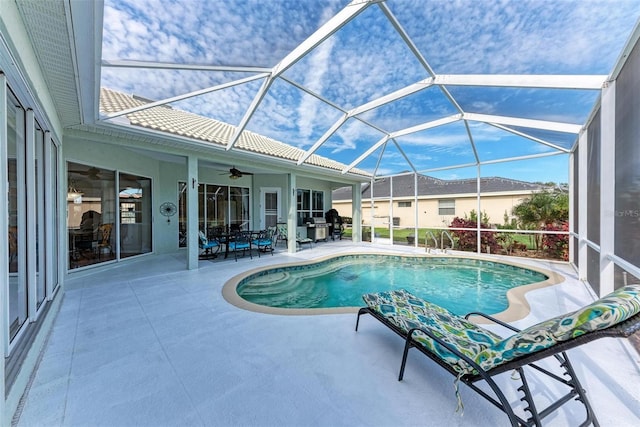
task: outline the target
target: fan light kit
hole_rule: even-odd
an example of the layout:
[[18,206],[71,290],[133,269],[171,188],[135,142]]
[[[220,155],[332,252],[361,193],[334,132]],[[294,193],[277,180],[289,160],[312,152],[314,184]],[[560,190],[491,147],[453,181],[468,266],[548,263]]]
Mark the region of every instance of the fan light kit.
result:
[[232,179],[237,179],[242,177],[245,175],[254,175],[252,174],[254,173],[241,171],[234,167],[231,167],[229,171],[229,178]]

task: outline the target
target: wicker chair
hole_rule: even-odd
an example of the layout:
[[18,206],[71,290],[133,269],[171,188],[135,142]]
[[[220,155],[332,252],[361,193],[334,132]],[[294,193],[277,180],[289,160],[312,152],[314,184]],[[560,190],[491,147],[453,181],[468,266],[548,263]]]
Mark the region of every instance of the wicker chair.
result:
[[[585,405],[586,419],[581,425],[599,425],[592,408],[565,351],[603,337],[628,337],[640,330],[640,285],[630,285],[622,288],[577,311],[556,317],[522,330],[482,313],[470,313],[463,318],[456,315],[443,308],[401,290],[362,295],[368,306],[359,310],[356,323],[356,332],[361,314],[368,313],[406,340],[398,380],[403,378],[408,352],[412,348],[416,348],[454,376],[459,405],[461,401],[457,391],[459,382],[464,383],[505,413],[513,426],[540,426],[543,419],[568,402],[576,400]],[[565,395],[541,409],[537,408],[526,378],[524,367],[534,368],[530,372],[542,374],[563,385],[568,389]],[[528,419],[516,414],[508,399],[494,380],[493,376],[514,370],[518,372],[520,386],[516,389],[524,395],[520,398],[525,404],[524,411],[529,414]],[[469,321],[471,315],[480,316],[508,329],[512,335],[504,338]],[[533,363],[552,356],[559,364],[559,374]],[[495,396],[476,384],[483,381],[490,387]]]

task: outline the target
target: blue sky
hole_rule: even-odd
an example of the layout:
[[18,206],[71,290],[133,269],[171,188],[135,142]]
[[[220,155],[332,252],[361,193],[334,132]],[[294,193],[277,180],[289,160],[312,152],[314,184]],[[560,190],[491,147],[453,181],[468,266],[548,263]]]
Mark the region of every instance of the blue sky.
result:
[[[384,2],[435,74],[609,74],[640,15],[640,2],[616,0],[590,1],[388,0]],[[102,56],[104,60],[132,60],[204,65],[272,67],[350,2],[346,1],[206,0],[105,0]],[[380,7],[373,4],[294,64],[271,87],[247,125],[247,129],[307,150],[347,111],[431,76],[405,43]],[[437,87],[432,87],[349,119],[316,153],[350,164],[386,134],[458,113],[448,96]],[[598,91],[446,86],[447,90],[465,112],[584,124],[597,100]],[[358,165],[362,169],[388,175],[409,169],[405,155],[418,170],[444,178],[466,177],[475,167],[430,173],[435,169],[475,162],[474,151],[462,121],[447,125],[399,137]],[[256,72],[233,72],[102,67],[102,86],[158,100],[253,76]],[[173,107],[238,125],[263,82],[256,80],[171,104]],[[495,161],[503,158],[551,154],[558,150],[481,122],[469,122],[469,127],[480,161]],[[507,164],[500,163],[482,167],[483,174],[506,176],[522,180],[568,182],[568,156],[561,155]],[[517,129],[560,147],[570,148],[576,135],[527,129]],[[318,97],[300,90],[301,85]]]

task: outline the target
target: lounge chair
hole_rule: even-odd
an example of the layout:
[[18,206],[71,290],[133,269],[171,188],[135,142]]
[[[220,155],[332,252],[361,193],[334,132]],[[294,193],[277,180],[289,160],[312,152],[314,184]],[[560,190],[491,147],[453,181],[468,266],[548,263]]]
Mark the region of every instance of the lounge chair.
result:
[[[399,382],[403,378],[408,352],[412,348],[416,348],[456,377],[456,393],[459,405],[458,382],[462,382],[503,411],[513,426],[540,426],[542,420],[566,403],[575,400],[582,402],[586,411],[586,420],[582,425],[592,424],[598,427],[598,421],[565,351],[569,349],[602,337],[627,337],[640,330],[640,285],[629,285],[621,288],[585,307],[574,312],[558,316],[525,329],[521,330],[482,313],[470,313],[462,318],[441,307],[419,298],[404,290],[400,290],[362,295],[368,307],[361,308],[357,314],[356,332],[361,314],[368,313],[405,339],[405,345],[399,375]],[[541,410],[537,409],[523,369],[525,365],[569,388],[567,393]],[[521,385],[516,389],[523,394],[524,410],[529,414],[527,419],[515,413],[509,401],[493,379],[496,375],[513,370],[517,371]],[[505,338],[468,321],[470,315],[480,316],[508,329],[514,334]],[[559,362],[560,376],[534,363],[551,356]],[[484,380],[496,396],[482,389],[476,384]]]

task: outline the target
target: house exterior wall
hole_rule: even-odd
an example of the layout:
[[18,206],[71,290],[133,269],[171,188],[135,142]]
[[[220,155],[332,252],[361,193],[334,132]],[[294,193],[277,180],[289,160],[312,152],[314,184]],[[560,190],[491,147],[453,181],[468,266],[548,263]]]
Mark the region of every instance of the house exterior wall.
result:
[[[11,425],[12,418],[29,383],[31,375],[37,365],[40,352],[46,344],[46,340],[62,300],[64,278],[60,274],[53,286],[60,286],[57,292],[48,294],[40,309],[40,314],[36,317],[30,313],[23,326],[21,338],[15,338],[23,343],[22,349],[13,348],[11,354],[6,354],[9,346],[9,326],[7,322],[10,317],[8,300],[10,281],[7,248],[7,240],[3,240],[4,249],[0,251],[0,287],[0,332],[0,348],[4,349],[0,362],[0,391],[0,425]],[[15,2],[3,2],[0,7],[0,34],[8,49],[0,45],[0,70],[2,74],[2,93],[10,89],[25,108],[33,110],[35,118],[45,129],[50,131],[53,139],[60,143],[62,135],[62,128],[53,101]],[[7,182],[7,143],[4,130],[0,132],[0,169],[2,182]],[[0,187],[5,198],[0,205],[4,208],[0,214],[0,224],[4,231],[9,223],[7,204],[8,185],[3,183]],[[0,114],[5,115],[6,101],[3,96]],[[11,382],[7,382],[7,374],[10,369],[14,376]],[[0,121],[5,128],[5,121],[3,116]],[[34,172],[30,167],[28,172],[33,176]],[[21,211],[21,215],[27,214]]]
[[[454,195],[438,197],[419,198],[417,207],[418,217],[418,227],[447,227],[456,216],[461,217],[469,216],[472,210],[478,211],[477,199],[475,195]],[[402,228],[415,227],[415,199],[411,198],[394,199],[391,216],[388,200],[374,200],[373,223],[372,219],[371,199],[363,200],[362,205],[362,216],[364,224],[370,224],[380,227],[388,226],[390,216],[400,220],[395,222]],[[512,218],[512,209],[532,193],[531,192],[505,195],[491,194],[481,195],[481,206],[480,210],[488,215],[491,224],[503,224],[505,212]],[[350,200],[334,200],[333,207],[343,216],[351,217],[352,213],[352,204]],[[439,200],[455,200],[455,215],[439,215]],[[399,207],[399,202],[411,202],[411,207]]]

